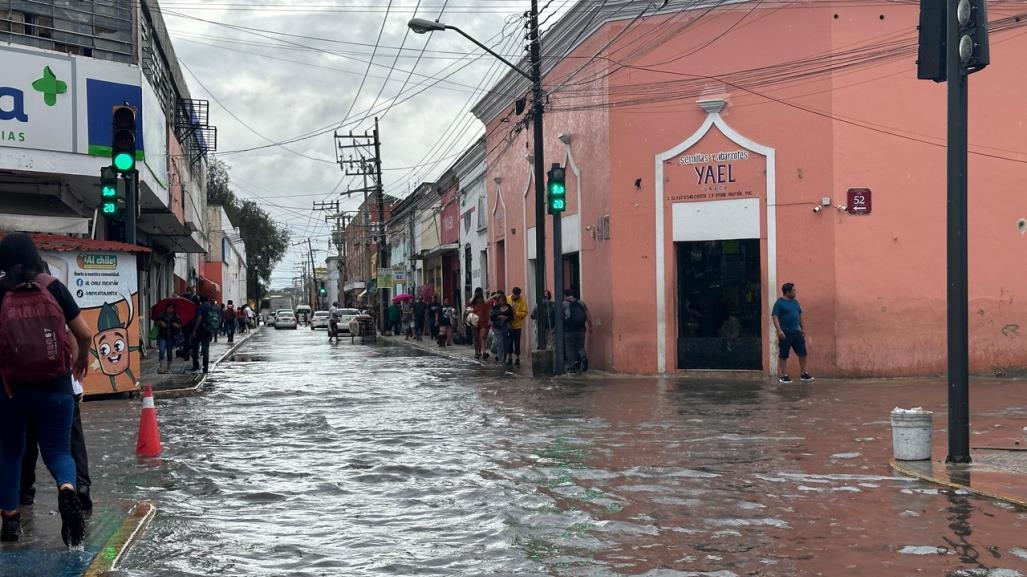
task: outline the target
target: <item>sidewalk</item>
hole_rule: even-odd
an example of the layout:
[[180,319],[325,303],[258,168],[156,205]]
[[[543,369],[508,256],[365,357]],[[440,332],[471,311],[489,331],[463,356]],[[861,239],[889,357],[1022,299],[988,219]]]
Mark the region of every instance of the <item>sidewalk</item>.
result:
[[[499,368],[495,361],[494,354],[488,360],[474,359],[474,347],[470,345],[458,345],[439,347],[435,341],[427,337],[420,341],[409,339],[403,336],[391,336],[379,334],[379,342],[404,345],[423,351],[457,360],[476,364],[483,367],[490,367]],[[524,350],[521,359],[521,366],[506,366],[504,370],[508,373],[531,377],[531,360],[530,351]]]
[[[191,360],[184,360],[176,358],[172,364],[171,372],[164,374],[158,372],[159,356],[154,348],[141,362],[142,372],[139,383],[143,386],[152,386],[156,397],[182,396],[195,393],[202,387],[205,377],[201,372],[195,373],[191,371]],[[219,337],[218,342],[212,342],[209,351],[211,371],[222,360],[233,352],[247,340],[259,332],[263,327],[259,327],[241,334],[237,332],[232,343],[227,343],[227,337]]]
[[944,462],[946,448],[935,443],[934,452],[935,458],[929,461],[892,461],[891,466],[898,472],[931,483],[955,489],[961,489],[977,495],[1001,501],[1027,510],[1027,439],[1021,440],[1018,445],[1013,441],[1006,439],[999,443],[988,443],[994,446],[974,446],[971,450],[972,464],[948,464]]

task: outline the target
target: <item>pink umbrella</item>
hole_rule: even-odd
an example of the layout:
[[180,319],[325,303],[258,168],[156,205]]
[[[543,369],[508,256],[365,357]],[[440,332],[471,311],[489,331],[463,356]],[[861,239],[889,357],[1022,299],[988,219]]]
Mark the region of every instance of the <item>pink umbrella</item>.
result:
[[413,295],[407,294],[406,293],[397,295],[393,298],[393,302],[402,302],[409,301],[414,299]]

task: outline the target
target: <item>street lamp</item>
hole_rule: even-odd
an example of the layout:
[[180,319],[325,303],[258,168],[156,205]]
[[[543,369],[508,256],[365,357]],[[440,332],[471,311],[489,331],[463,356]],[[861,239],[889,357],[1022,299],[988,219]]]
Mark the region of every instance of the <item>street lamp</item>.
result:
[[[545,276],[545,187],[543,125],[543,94],[541,76],[541,50],[538,31],[538,0],[531,0],[529,36],[531,40],[530,51],[531,72],[526,72],[457,27],[434,21],[418,18],[411,19],[408,24],[410,30],[419,35],[436,31],[454,30],[532,83],[532,114],[534,149],[535,218],[536,228],[535,299],[538,315],[536,344],[539,350],[545,350],[548,308],[544,302]],[[554,343],[554,353],[558,358],[562,353],[562,343]],[[562,315],[557,314],[554,325],[562,326]],[[555,287],[555,294],[562,294],[562,287]],[[560,247],[555,247],[555,253],[559,261]],[[558,224],[559,214],[554,219],[554,227]],[[559,300],[555,310],[562,311]],[[555,262],[556,267],[562,266],[560,262]]]

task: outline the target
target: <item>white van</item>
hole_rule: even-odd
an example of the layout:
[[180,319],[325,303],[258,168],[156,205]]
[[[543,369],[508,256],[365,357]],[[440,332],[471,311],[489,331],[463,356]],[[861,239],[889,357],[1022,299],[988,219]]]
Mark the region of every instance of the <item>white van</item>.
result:
[[303,304],[296,307],[295,314],[298,322],[305,325],[310,323],[311,319],[312,321],[313,313],[312,308],[308,305]]

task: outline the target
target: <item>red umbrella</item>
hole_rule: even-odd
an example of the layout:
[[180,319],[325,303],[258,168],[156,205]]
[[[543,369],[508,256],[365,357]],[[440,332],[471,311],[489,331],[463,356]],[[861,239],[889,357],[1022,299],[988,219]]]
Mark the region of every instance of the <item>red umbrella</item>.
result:
[[393,302],[402,302],[406,301],[413,300],[414,296],[406,293],[397,295],[393,298]]
[[187,323],[192,320],[196,313],[197,305],[192,301],[188,299],[180,297],[174,297],[170,298],[166,298],[153,305],[150,310],[151,319],[161,316],[169,305],[173,305],[176,312],[183,324]]

